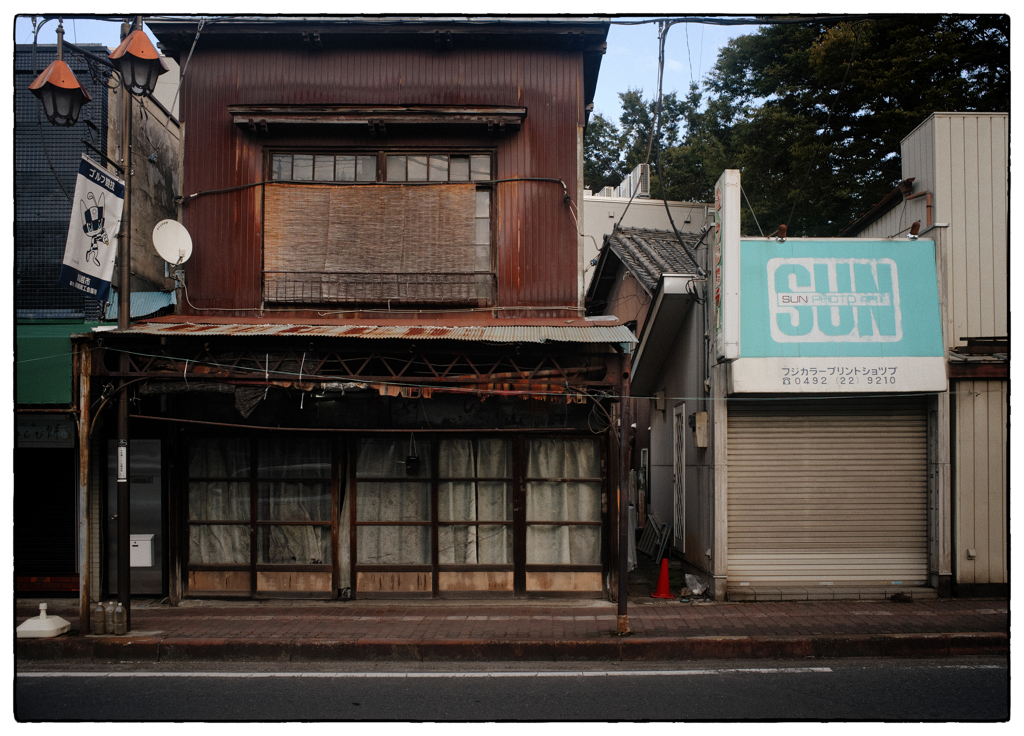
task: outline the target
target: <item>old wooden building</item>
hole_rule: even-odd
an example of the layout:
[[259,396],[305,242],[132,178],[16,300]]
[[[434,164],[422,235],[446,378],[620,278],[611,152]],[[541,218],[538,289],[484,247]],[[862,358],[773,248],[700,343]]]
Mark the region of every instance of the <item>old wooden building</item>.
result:
[[[149,21],[163,48],[184,70],[180,99],[184,144],[180,220],[191,236],[194,252],[183,268],[178,313],[80,340],[84,411],[120,386],[131,395],[131,457],[152,470],[131,480],[157,486],[164,533],[153,558],[170,599],[192,596],[281,597],[613,595],[618,559],[620,441],[610,414],[628,387],[628,354],[634,335],[617,320],[584,317],[579,219],[583,136],[608,28],[608,21],[584,19],[275,18]],[[113,436],[105,401],[92,419],[96,435]],[[124,352],[131,356],[127,373],[117,367]],[[95,523],[88,530],[89,545],[99,544]],[[94,570],[92,599],[105,572]]]

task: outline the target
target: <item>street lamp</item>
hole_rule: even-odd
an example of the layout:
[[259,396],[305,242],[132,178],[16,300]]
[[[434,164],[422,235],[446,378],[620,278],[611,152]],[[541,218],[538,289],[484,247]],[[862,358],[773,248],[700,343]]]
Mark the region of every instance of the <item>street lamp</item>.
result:
[[46,117],[54,125],[68,127],[76,124],[82,105],[91,101],[91,97],[78,81],[71,69],[63,60],[63,21],[59,21],[57,30],[58,48],[58,58],[49,64],[45,70],[30,84],[29,89],[42,103]]
[[159,76],[168,71],[168,67],[156,50],[143,30],[137,29],[131,31],[118,47],[109,56],[121,74],[123,84],[133,95],[150,95],[154,90]]
[[[118,242],[119,285],[118,330],[127,330],[130,322],[130,253],[131,187],[132,174],[131,157],[132,126],[131,95],[151,95],[160,75],[169,70],[142,29],[142,17],[136,15],[132,29],[106,60],[67,43],[71,49],[118,72],[125,92],[122,105],[122,151],[125,183],[123,211]],[[130,368],[128,354],[122,350],[120,357],[120,394],[118,404],[117,461],[118,536],[117,557],[118,599],[126,612],[126,627],[130,630],[130,512],[128,402],[125,390],[125,378]],[[58,58],[30,85],[30,89],[42,102],[47,119],[54,125],[71,126],[76,123],[82,105],[91,100],[62,58],[64,43],[62,21],[58,22]],[[90,612],[87,588],[81,585],[80,612],[83,633],[89,629],[86,625]]]
[[[33,94],[42,101],[47,119],[54,125],[71,126],[76,123],[82,105],[91,101],[90,95],[84,90],[72,71],[63,60],[63,21],[59,21],[57,32],[58,46],[58,59],[50,64],[29,86]],[[123,87],[132,94],[146,96],[152,94],[159,76],[168,71],[167,66],[141,27],[141,20],[136,18],[135,27],[109,56],[107,60],[85,52],[83,54],[118,71],[121,77]],[[70,43],[69,47],[77,51],[82,51]]]

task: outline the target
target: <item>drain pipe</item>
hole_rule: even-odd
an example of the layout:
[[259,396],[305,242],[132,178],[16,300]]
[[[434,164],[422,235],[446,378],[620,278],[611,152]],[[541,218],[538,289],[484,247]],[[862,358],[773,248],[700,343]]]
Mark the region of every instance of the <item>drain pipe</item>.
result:
[[933,209],[932,194],[930,190],[925,190],[905,197],[905,201],[909,201],[924,196],[926,199],[926,229],[932,227],[933,221]]

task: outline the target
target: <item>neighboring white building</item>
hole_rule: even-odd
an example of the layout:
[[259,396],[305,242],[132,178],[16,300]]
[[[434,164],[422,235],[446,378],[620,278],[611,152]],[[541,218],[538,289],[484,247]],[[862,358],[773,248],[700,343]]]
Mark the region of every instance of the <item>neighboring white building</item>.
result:
[[[668,201],[668,213],[665,200],[650,198],[645,169],[643,163],[627,177],[619,187],[607,187],[596,194],[584,189],[581,229],[584,236],[584,291],[588,289],[605,236],[611,233],[614,227],[656,230],[672,230],[673,225],[682,234],[699,233],[704,226],[709,224],[711,205],[691,202]],[[636,192],[631,201],[630,192]]]

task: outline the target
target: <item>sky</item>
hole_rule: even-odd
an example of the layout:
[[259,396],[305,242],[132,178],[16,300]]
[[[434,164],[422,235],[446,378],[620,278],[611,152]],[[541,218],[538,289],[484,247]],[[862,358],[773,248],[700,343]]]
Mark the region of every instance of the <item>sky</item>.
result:
[[[595,111],[616,124],[621,111],[618,94],[630,88],[641,88],[646,98],[656,95],[658,56],[657,24],[653,22],[640,25],[623,25],[620,21],[637,22],[644,16],[613,16],[608,38],[607,52],[602,60],[595,100]],[[663,86],[664,92],[676,92],[681,96],[686,93],[692,80],[699,82],[715,63],[719,49],[731,38],[756,31],[756,26],[723,26],[693,23],[673,25],[668,32]],[[100,43],[114,48],[119,42],[119,22],[68,18],[64,21],[65,39],[75,44]],[[29,15],[15,18],[15,44],[32,43],[33,30]],[[57,23],[51,20],[41,27],[38,39],[39,44],[55,44]],[[607,6],[597,3],[590,10],[582,11],[586,6],[575,6],[571,12],[608,12]],[[477,6],[476,13],[492,12]]]
[[[618,95],[630,88],[641,88],[645,99],[652,99],[657,93],[658,51],[658,23],[638,25],[620,25],[617,21],[634,22],[643,18],[625,17],[613,17],[608,37],[607,51],[602,61],[595,98],[594,112],[617,124],[621,111]],[[670,27],[666,42],[663,93],[675,92],[682,98],[687,92],[692,81],[699,83],[714,65],[720,48],[728,43],[731,38],[756,32],[756,25],[726,26],[696,23],[680,23]]]

